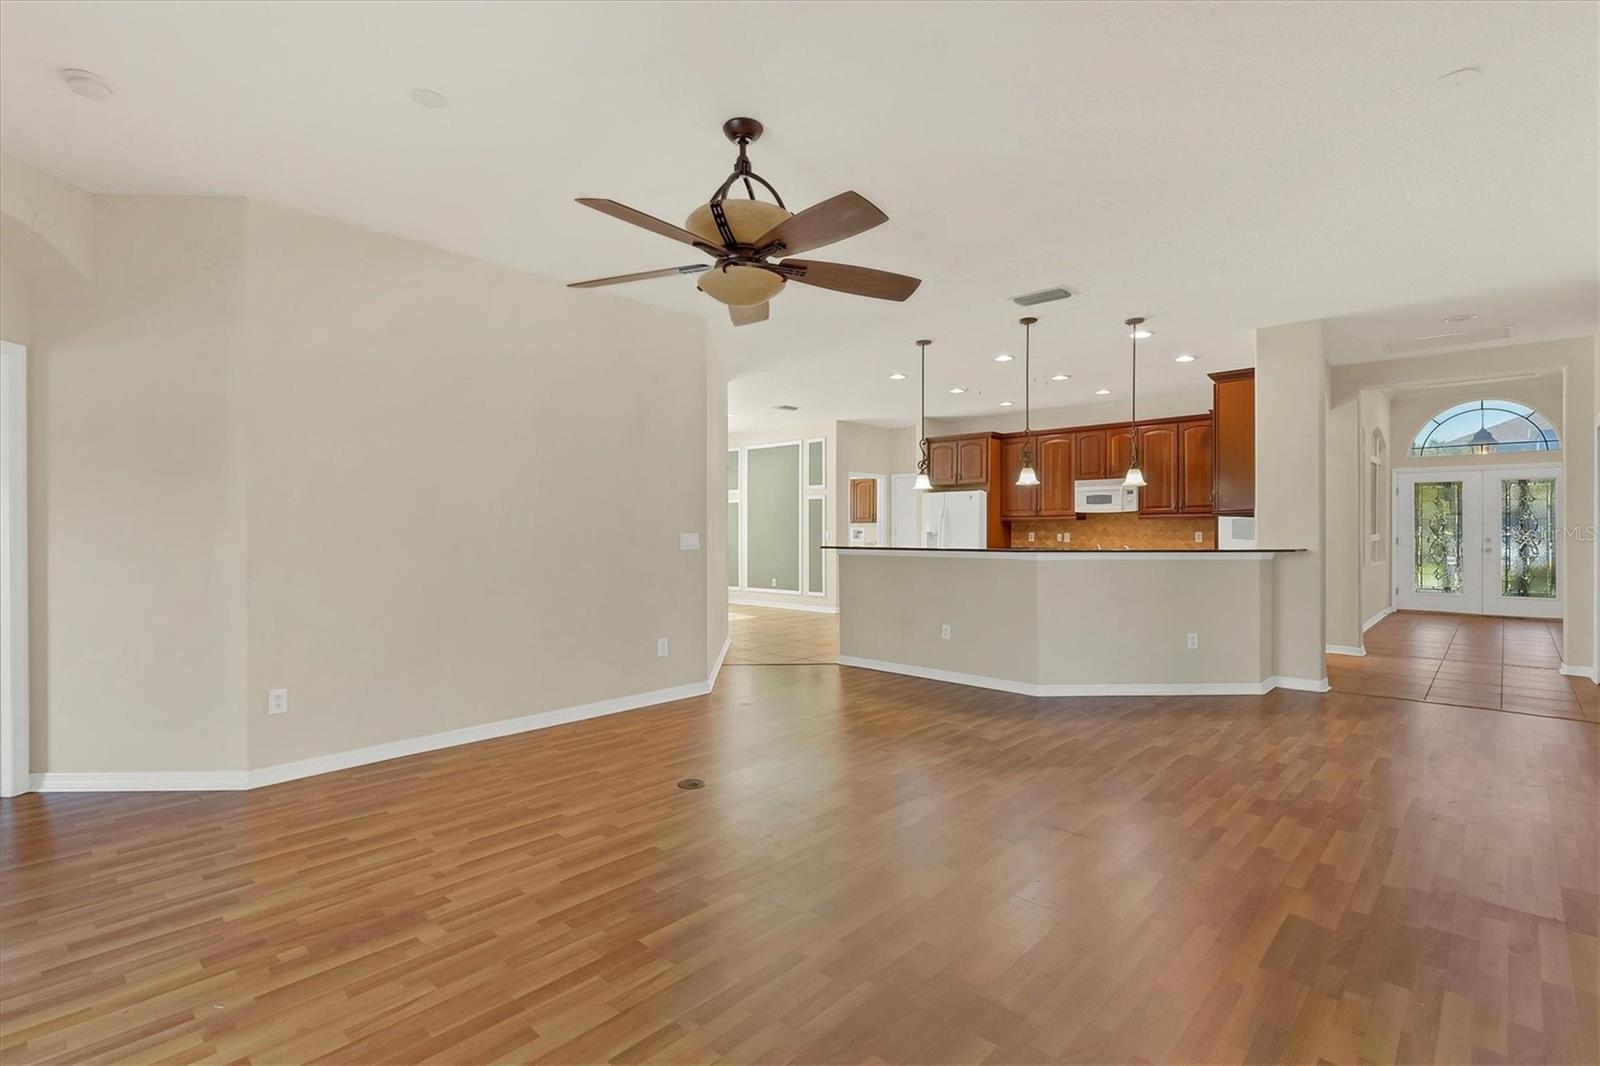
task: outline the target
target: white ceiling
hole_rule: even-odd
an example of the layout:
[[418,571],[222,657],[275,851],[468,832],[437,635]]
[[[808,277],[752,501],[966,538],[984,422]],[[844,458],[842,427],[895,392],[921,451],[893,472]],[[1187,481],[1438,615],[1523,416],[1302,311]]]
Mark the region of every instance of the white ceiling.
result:
[[[749,113],[768,125],[752,157],[793,206],[854,188],[886,210],[891,222],[815,256],[895,270],[927,279],[907,304],[887,304],[793,285],[775,301],[769,323],[738,329],[684,277],[630,285],[625,296],[706,315],[729,372],[733,426],[744,429],[823,418],[912,419],[916,409],[915,338],[931,336],[929,415],[981,414],[1020,396],[1021,366],[991,361],[1021,344],[1011,295],[1061,283],[1078,295],[1038,310],[1035,380],[1063,368],[1074,380],[1051,387],[1050,406],[1087,402],[1102,384],[1127,395],[1126,316],[1143,313],[1158,336],[1141,348],[1140,394],[1194,390],[1206,371],[1251,364],[1255,326],[1329,316],[1360,319],[1335,356],[1382,347],[1385,330],[1440,332],[1429,316],[1463,310],[1517,323],[1520,339],[1592,332],[1596,275],[1596,9],[1588,3],[649,4],[201,3],[85,4],[10,0],[0,7],[0,147],[92,191],[247,195],[261,198],[572,281],[695,261],[694,252],[571,203],[576,195],[611,197],[677,223],[721,181],[734,154],[718,130],[725,117]],[[87,67],[115,83],[115,99],[95,104],[65,90],[59,68]],[[451,106],[425,111],[407,98],[413,86],[444,92]],[[1481,66],[1481,79],[1441,88],[1441,73]],[[585,294],[600,313],[618,291]]]

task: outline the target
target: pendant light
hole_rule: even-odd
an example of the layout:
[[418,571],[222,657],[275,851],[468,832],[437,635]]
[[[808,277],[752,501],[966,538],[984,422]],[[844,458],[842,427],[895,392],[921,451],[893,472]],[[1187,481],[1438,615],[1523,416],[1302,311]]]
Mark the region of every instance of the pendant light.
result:
[[1031,430],[1031,325],[1037,322],[1036,317],[1025,317],[1019,320],[1025,326],[1025,434],[1022,455],[1022,467],[1016,482],[1019,487],[1036,486],[1040,483],[1032,461],[1031,440],[1027,435]]
[[1469,442],[1475,454],[1489,454],[1499,442],[1492,432],[1487,430],[1486,423],[1486,412],[1480,402],[1480,430],[1474,433]]
[[1138,435],[1136,411],[1137,348],[1139,328],[1146,320],[1141,317],[1126,319],[1125,324],[1131,328],[1132,348],[1131,370],[1132,374],[1130,428],[1131,433],[1130,464],[1123,482],[1124,487],[1145,487],[1147,483],[1139,466],[1138,453]]
[[912,488],[918,491],[930,491],[932,487],[929,475],[929,445],[925,433],[926,365],[926,347],[933,341],[924,339],[916,342],[920,349],[921,365],[919,388],[920,411],[919,418],[919,444],[920,454],[917,466],[917,475]]

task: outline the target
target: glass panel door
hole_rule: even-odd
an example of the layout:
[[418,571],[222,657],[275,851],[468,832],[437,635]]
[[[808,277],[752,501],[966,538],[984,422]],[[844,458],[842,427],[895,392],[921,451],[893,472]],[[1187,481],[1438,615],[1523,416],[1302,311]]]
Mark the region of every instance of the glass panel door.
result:
[[1485,530],[1493,532],[1486,545],[1486,561],[1491,571],[1485,583],[1485,612],[1496,614],[1539,617],[1560,617],[1561,607],[1559,473],[1547,468],[1485,471]]
[[1396,605],[1404,609],[1467,612],[1482,611],[1481,548],[1481,474],[1475,470],[1432,473],[1404,473],[1397,477],[1398,555]]

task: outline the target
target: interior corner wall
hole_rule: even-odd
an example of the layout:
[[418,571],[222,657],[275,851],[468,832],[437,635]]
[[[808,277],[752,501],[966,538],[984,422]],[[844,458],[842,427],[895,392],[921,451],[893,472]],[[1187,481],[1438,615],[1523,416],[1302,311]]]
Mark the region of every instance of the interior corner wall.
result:
[[1325,519],[1324,549],[1326,572],[1325,626],[1327,646],[1345,648],[1361,647],[1361,570],[1364,546],[1361,526],[1363,514],[1362,495],[1364,462],[1358,400],[1355,396],[1336,401],[1330,398],[1325,429]]
[[34,772],[242,771],[247,762],[244,698],[244,445],[235,407],[247,302],[245,201],[184,197],[96,197],[94,206],[92,278],[66,272],[29,288],[30,769]]
[[[1358,395],[1360,417],[1359,426],[1358,454],[1360,513],[1365,517],[1372,498],[1370,480],[1376,476],[1378,483],[1376,495],[1378,502],[1377,527],[1380,539],[1376,545],[1366,545],[1358,529],[1361,589],[1359,617],[1362,631],[1392,605],[1392,570],[1395,547],[1392,529],[1393,500],[1392,473],[1396,465],[1396,446],[1389,396],[1380,390],[1361,390]],[[1382,469],[1375,470],[1368,460],[1374,431],[1380,434],[1384,443]],[[1402,455],[1408,444],[1402,443],[1400,450]]]
[[[708,351],[705,322],[607,294],[573,291],[551,281],[297,212],[250,204],[251,332],[247,373],[250,762],[257,767],[535,713],[704,682],[707,660],[706,551],[680,551],[679,533],[704,532],[708,490]],[[269,688],[291,689],[291,713],[268,718],[258,708]],[[669,638],[670,656],[656,656],[659,637]]]
[[0,256],[0,339],[27,346],[30,329],[28,305],[28,287],[22,272],[7,258]]
[[1259,329],[1256,334],[1257,487],[1256,492],[1257,542],[1264,548],[1302,550],[1281,554],[1273,562],[1274,675],[1315,683],[1326,679],[1325,661],[1324,460],[1328,386],[1321,322],[1305,322]]
[[728,529],[726,497],[728,487],[726,456],[728,446],[727,413],[727,377],[718,351],[713,344],[707,350],[705,379],[706,397],[706,433],[705,456],[706,487],[704,531],[702,545],[705,567],[706,640],[707,676],[711,676],[719,666],[728,637],[728,594],[725,565],[728,537],[737,535],[737,531]]

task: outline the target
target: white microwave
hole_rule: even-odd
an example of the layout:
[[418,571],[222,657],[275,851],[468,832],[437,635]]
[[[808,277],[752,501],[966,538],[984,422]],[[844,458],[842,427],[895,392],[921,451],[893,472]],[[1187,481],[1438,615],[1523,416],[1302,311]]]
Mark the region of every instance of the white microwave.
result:
[[1076,513],[1134,512],[1139,509],[1138,488],[1125,486],[1121,479],[1075,481],[1074,485],[1075,509]]

